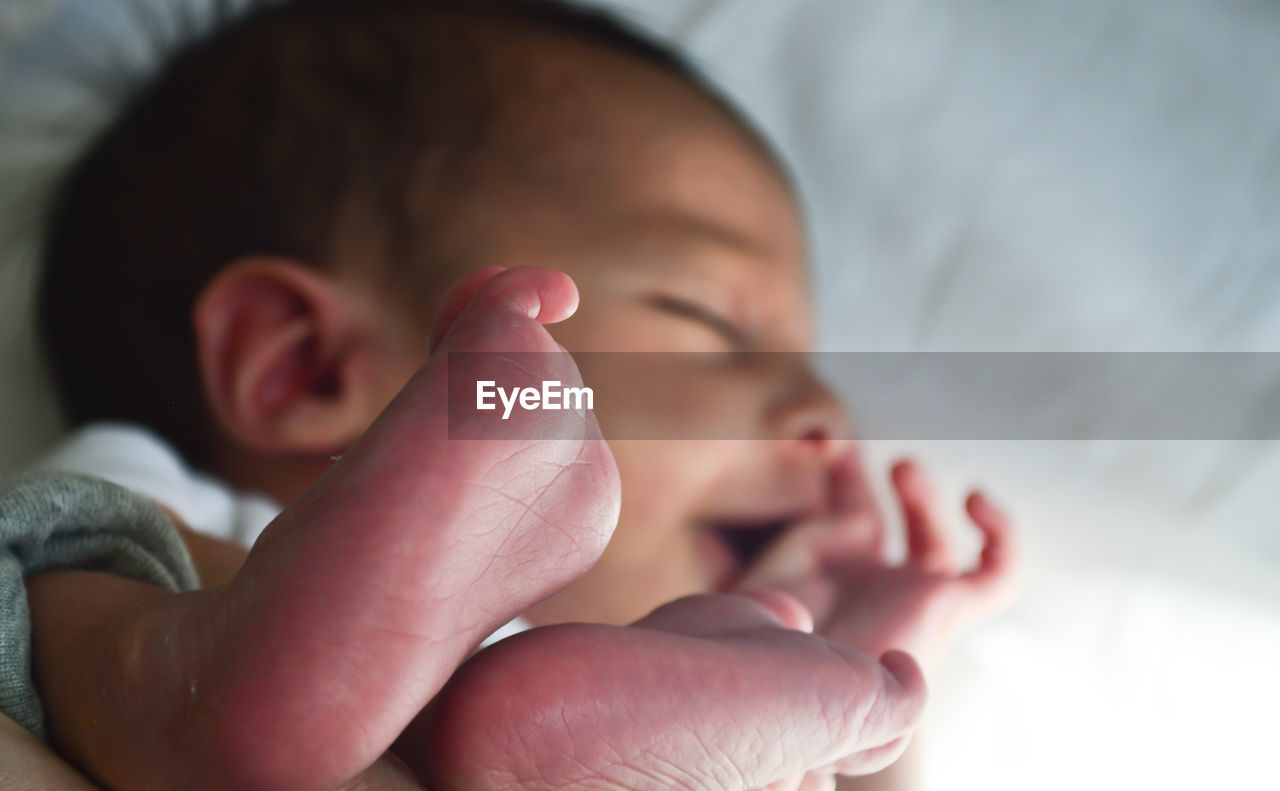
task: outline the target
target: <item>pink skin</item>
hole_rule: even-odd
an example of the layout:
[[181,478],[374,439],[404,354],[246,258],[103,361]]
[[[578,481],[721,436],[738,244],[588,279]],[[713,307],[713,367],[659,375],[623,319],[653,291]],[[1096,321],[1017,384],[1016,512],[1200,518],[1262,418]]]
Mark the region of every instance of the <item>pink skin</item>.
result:
[[921,716],[925,692],[921,672],[909,655],[887,652],[880,662],[797,629],[812,623],[798,602],[774,591],[745,596],[700,594],[665,605],[631,627],[579,624],[543,627],[507,640],[475,657],[454,676],[438,699],[429,728],[429,742],[437,749],[428,764],[429,786],[436,791],[478,791],[622,788],[639,791],[679,788],[768,789],[828,788],[832,775],[876,772],[899,757]]
[[[582,440],[506,441],[491,421],[469,435],[492,438],[449,442],[446,363],[448,351],[560,352],[541,324],[565,319],[577,306],[577,291],[569,277],[546,269],[488,269],[468,276],[445,302],[437,328],[438,350],[342,459],[267,529],[221,602],[226,614],[209,695],[192,705],[211,700],[236,727],[200,735],[231,757],[289,730],[296,751],[279,749],[254,770],[264,786],[296,788],[329,786],[369,765],[429,701],[468,652],[495,628],[585,572],[602,553],[616,521],[620,494],[616,467],[595,423],[569,411],[555,414],[568,423],[556,435],[581,435]],[[541,378],[580,381],[566,355],[538,355],[534,359],[565,368],[543,372]],[[493,378],[498,371],[476,371],[476,378]],[[476,362],[498,366],[497,355]]]
[[[949,545],[947,527],[937,499],[918,463],[900,460],[890,474],[904,518],[908,544],[907,559],[894,567],[883,561],[884,522],[855,447],[830,467],[828,505],[821,515],[791,527],[754,565],[739,583],[739,591],[769,584],[791,592],[812,611],[818,633],[840,646],[876,655],[891,650],[908,651],[928,672],[936,668],[954,637],[965,627],[991,617],[1009,606],[1018,587],[1021,572],[1016,537],[1007,519],[982,493],[970,493],[965,508],[985,541],[976,567],[961,570]],[[799,791],[803,789],[835,789],[838,783],[827,773],[811,772],[769,787],[768,791]],[[838,788],[858,787],[840,782]]]
[[849,454],[831,468],[830,504],[824,514],[790,529],[754,566],[741,583],[741,589],[772,585],[791,592],[813,612],[819,633],[840,645],[875,654],[889,650],[908,651],[928,670],[935,668],[954,636],[966,626],[990,617],[1009,606],[1019,584],[1020,566],[1015,537],[1007,517],[981,493],[970,494],[964,507],[985,541],[976,568],[961,570],[948,541],[948,530],[935,495],[918,463],[901,460],[891,471],[892,482],[903,513],[908,545],[907,559],[894,567],[882,562],[884,525],[855,452]]
[[[270,525],[233,581],[219,588],[174,596],[110,576],[74,572],[74,585],[91,585],[96,595],[72,620],[98,625],[79,632],[77,659],[48,697],[54,738],[106,786],[124,788],[355,789],[396,791],[420,787],[386,750],[413,723],[397,750],[413,774],[431,777],[432,788],[724,787],[729,789],[819,787],[831,774],[875,771],[897,757],[922,714],[924,677],[909,655],[888,651],[880,662],[806,632],[814,621],[800,601],[780,592],[691,597],[663,607],[630,628],[579,624],[539,628],[486,651],[453,673],[479,640],[514,615],[573,581],[598,559],[618,517],[619,483],[612,457],[591,416],[559,411],[557,436],[580,434],[581,440],[504,440],[492,421],[468,427],[475,440],[449,441],[445,353],[433,357],[332,469]],[[561,351],[542,326],[572,313],[577,292],[568,276],[548,270],[491,268],[467,277],[446,300],[433,336],[438,350]],[[566,354],[538,355],[550,367],[541,375],[574,384],[578,374]],[[477,357],[476,377],[493,378],[510,359]],[[132,600],[131,614],[108,613]]]
[[[472,441],[448,441],[447,354],[449,350],[560,352],[541,324],[562,320],[576,309],[577,290],[567,275],[549,270],[489,268],[464,280],[445,303],[437,329],[438,350],[365,433],[326,474],[271,523],[232,582],[220,588],[153,601],[124,623],[119,665],[139,689],[125,682],[119,705],[103,703],[82,722],[53,720],[59,743],[112,787],[287,789],[331,788],[371,765],[436,693],[471,650],[495,628],[584,573],[600,557],[617,520],[620,490],[616,467],[593,419],[571,411],[554,413],[556,435],[581,437],[542,442],[504,440],[494,427],[471,427]],[[567,354],[534,355],[549,367],[544,376],[570,383],[581,381]],[[503,366],[500,355],[483,355],[473,366]],[[475,375],[492,379],[501,370],[476,370]]]

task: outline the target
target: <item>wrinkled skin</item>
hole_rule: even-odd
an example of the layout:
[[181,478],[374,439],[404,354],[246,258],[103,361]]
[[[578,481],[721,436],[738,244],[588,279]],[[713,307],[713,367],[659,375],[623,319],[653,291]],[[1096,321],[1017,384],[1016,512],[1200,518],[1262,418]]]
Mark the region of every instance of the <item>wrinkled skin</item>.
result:
[[906,654],[889,653],[882,663],[784,625],[787,603],[725,595],[694,596],[666,605],[629,628],[581,624],[544,627],[507,640],[468,663],[447,686],[435,710],[431,739],[438,752],[430,771],[432,789],[585,789],[758,788],[814,770],[815,778],[834,773],[859,774],[880,770],[899,755],[922,712],[924,688],[919,669]]
[[[827,507],[821,515],[790,528],[738,585],[767,606],[771,619],[734,597],[694,596],[663,607],[634,626],[669,632],[658,636],[604,626],[575,625],[546,628],[507,641],[466,664],[445,689],[423,740],[438,748],[428,770],[436,788],[767,788],[771,791],[809,791],[834,788],[834,776],[876,772],[898,756],[907,743],[902,735],[878,744],[869,723],[902,725],[918,714],[908,694],[913,683],[884,681],[867,657],[907,649],[934,668],[958,630],[1003,610],[1017,588],[1018,556],[1008,521],[981,493],[970,494],[965,508],[985,541],[977,566],[963,570],[956,561],[939,501],[916,462],[895,464],[892,480],[907,531],[908,556],[895,566],[882,561],[885,526],[856,451],[831,466]],[[838,734],[851,727],[859,733],[861,750],[841,751]],[[882,689],[872,710],[857,700],[874,686]],[[815,618],[826,643],[777,626],[812,631]],[[718,752],[707,745],[738,744],[740,752]],[[600,701],[614,701],[626,714],[618,718]]]
[[[538,83],[569,88],[533,99],[561,156],[546,160],[557,181],[475,180],[477,193],[452,198],[476,211],[458,216],[453,241],[468,268],[517,261],[565,271],[583,287],[584,309],[546,335],[540,324],[568,316],[573,300],[562,275],[481,269],[448,298],[432,336],[434,350],[693,352],[706,364],[650,383],[668,398],[633,397],[634,380],[581,360],[583,377],[599,391],[600,413],[628,490],[617,532],[601,555],[619,508],[612,456],[587,422],[576,441],[444,443],[442,359],[407,341],[383,399],[370,399],[368,420],[392,403],[323,480],[268,491],[291,506],[260,542],[239,578],[222,590],[155,602],[128,629],[152,665],[101,702],[83,673],[49,687],[66,702],[95,701],[98,730],[77,735],[78,720],[58,723],[61,749],[115,787],[239,788],[415,787],[392,761],[369,766],[412,719],[400,757],[441,784],[536,782],[551,787],[612,788],[643,778],[694,788],[825,788],[836,768],[866,772],[900,751],[924,697],[904,659],[871,662],[886,647],[929,647],[931,613],[963,615],[949,569],[889,569],[880,563],[854,509],[811,509],[851,433],[844,410],[804,362],[812,343],[801,222],[790,191],[759,146],[683,81],[618,54],[554,38],[537,59]],[[676,597],[726,588],[722,581],[749,569],[756,585],[784,586],[815,609],[821,630],[841,643],[778,628],[808,620],[795,600],[775,598],[724,634],[724,607],[743,607],[739,599],[686,598],[635,628],[568,625],[515,640],[466,664],[441,697],[441,714],[419,712],[482,635],[519,611],[536,623],[627,624]],[[712,533],[720,522],[782,518],[800,520],[763,561],[730,560]],[[469,702],[480,689],[561,717],[535,735],[511,710],[485,710]],[[660,744],[598,703],[623,696],[669,740]],[[727,441],[660,441],[713,417],[722,421]],[[596,672],[563,679],[550,668],[594,656]],[[722,363],[758,359],[756,352],[780,353],[785,369]],[[411,316],[420,317],[422,295],[396,287]],[[412,738],[423,733],[450,741],[446,752]],[[398,302],[388,298],[378,318],[391,322]],[[575,370],[556,368],[547,377],[575,382]],[[711,684],[730,685],[708,706]],[[426,335],[411,321],[410,339]]]
[[[335,782],[372,762],[432,697],[470,650],[495,628],[589,569],[606,546],[618,512],[619,482],[608,448],[588,413],[557,412],[557,437],[576,434],[581,440],[519,441],[502,439],[525,416],[514,414],[509,426],[478,428],[471,434],[489,439],[448,441],[448,351],[560,352],[540,323],[561,320],[576,308],[577,294],[568,276],[543,269],[486,270],[464,279],[442,308],[439,350],[333,469],[268,527],[220,605],[233,613],[220,643],[230,647],[211,679],[221,711],[237,711],[235,732],[207,734],[214,743],[230,737],[229,751],[251,749],[274,732],[279,715],[306,710],[310,716],[290,722],[299,752],[275,751],[279,766],[259,769],[293,788]],[[538,372],[544,379],[579,380],[566,354],[539,354],[527,359],[568,368]],[[367,744],[360,750],[342,749],[353,726]],[[477,364],[496,367],[506,358],[486,355]],[[491,379],[501,372],[481,369],[475,375]]]
[[[330,471],[273,522],[230,584],[206,591],[173,596],[121,578],[75,572],[107,602],[137,602],[133,613],[115,622],[90,611],[80,616],[105,624],[76,646],[83,663],[49,686],[50,724],[60,747],[106,786],[118,788],[411,789],[428,776],[433,788],[790,788],[824,782],[833,772],[872,772],[896,758],[919,719],[926,696],[922,674],[910,656],[890,651],[878,661],[808,633],[813,621],[804,606],[785,593],[692,597],[667,605],[631,627],[568,625],[540,628],[486,651],[454,673],[481,637],[590,568],[608,540],[618,513],[618,479],[611,455],[589,415],[560,411],[558,433],[580,432],[581,440],[517,440],[494,438],[447,440],[446,372],[437,354]],[[576,289],[565,274],[540,269],[485,269],[465,279],[447,299],[435,332],[440,350],[560,351],[540,323],[562,319],[576,307]],[[544,374],[568,383],[578,379],[567,354],[539,357],[562,368]],[[49,604],[35,585],[33,620]],[[404,764],[383,755],[410,724],[397,749]],[[430,711],[421,711],[453,674],[453,679]],[[500,354],[481,362],[503,365]]]

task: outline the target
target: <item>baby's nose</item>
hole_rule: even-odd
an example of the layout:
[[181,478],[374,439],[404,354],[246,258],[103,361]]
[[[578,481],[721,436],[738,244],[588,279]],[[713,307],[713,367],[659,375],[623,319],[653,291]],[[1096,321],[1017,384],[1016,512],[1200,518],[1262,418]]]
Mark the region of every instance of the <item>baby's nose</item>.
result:
[[830,462],[849,450],[852,442],[852,428],[849,414],[838,397],[810,368],[806,362],[794,367],[789,378],[789,385],[774,406],[770,418],[775,436],[783,441],[789,451],[812,458],[823,463]]

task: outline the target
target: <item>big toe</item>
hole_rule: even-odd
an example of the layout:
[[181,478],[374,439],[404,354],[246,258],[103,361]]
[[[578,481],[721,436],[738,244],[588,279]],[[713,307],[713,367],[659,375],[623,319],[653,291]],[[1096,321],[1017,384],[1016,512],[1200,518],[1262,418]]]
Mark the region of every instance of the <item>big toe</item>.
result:
[[[616,466],[588,409],[519,410],[514,417],[467,407],[466,396],[452,405],[451,388],[486,380],[511,384],[549,379],[580,387],[578,368],[541,325],[572,314],[578,295],[569,277],[545,269],[517,269],[479,273],[447,304],[439,348],[372,425],[326,474],[263,533],[228,598],[236,615],[226,637],[238,647],[222,665],[225,709],[256,723],[235,738],[249,740],[288,729],[305,749],[333,743],[335,734],[362,732],[364,747],[327,751],[335,768],[358,768],[375,758],[436,691],[475,644],[507,620],[581,575],[600,557],[616,522],[621,497]],[[297,755],[280,750],[281,773],[287,773]],[[304,726],[291,724],[289,712],[308,711]],[[370,708],[369,700],[391,702]]]
[[444,299],[433,335],[438,335],[439,350],[445,352],[563,352],[547,333],[538,331],[541,325],[562,321],[575,313],[578,303],[578,291],[572,279],[563,272],[535,267],[522,267],[502,270],[491,267],[477,271],[463,281]]

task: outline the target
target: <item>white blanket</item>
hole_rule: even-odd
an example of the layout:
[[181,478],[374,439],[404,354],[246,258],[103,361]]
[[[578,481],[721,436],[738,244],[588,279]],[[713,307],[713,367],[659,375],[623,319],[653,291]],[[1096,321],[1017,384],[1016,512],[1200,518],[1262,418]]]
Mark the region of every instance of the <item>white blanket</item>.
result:
[[[1182,0],[1082,3],[1063,0],[737,1],[654,4],[627,2],[658,30],[675,32],[780,142],[800,178],[813,219],[819,307],[825,349],[846,351],[1280,351],[1280,8],[1271,3]],[[1280,772],[1272,759],[1280,694],[1280,445],[1275,441],[1132,440],[1038,388],[1014,385],[1000,394],[1002,407],[1030,413],[1059,440],[872,441],[877,458],[913,451],[931,463],[957,506],[965,487],[979,482],[1013,510],[1027,538],[1027,594],[1015,612],[964,640],[938,685],[932,719],[924,734],[928,788],[1280,788]],[[889,381],[859,380],[847,361],[834,364],[864,426],[878,435]],[[1276,437],[1280,388],[1260,386],[1247,395],[1243,436]],[[942,379],[921,408],[946,416],[960,395]],[[1273,384],[1280,381],[1280,357],[1257,356]]]
[[[823,346],[831,351],[1278,351],[1280,335],[1280,7],[1265,0],[1022,0],[614,0],[653,28],[682,42],[776,139],[798,176],[811,215]],[[1016,611],[964,639],[940,680],[924,740],[928,788],[1280,788],[1273,755],[1280,694],[1280,445],[1273,441],[1113,439],[1065,399],[1016,383],[1002,394],[1010,408],[1036,409],[1059,440],[876,440],[869,449],[880,460],[908,450],[926,459],[953,503],[976,481],[1013,510],[1027,538],[1027,594]],[[0,378],[2,462],[12,463],[47,438],[50,423],[27,384],[32,357],[24,351]],[[895,386],[839,370],[861,420],[873,434],[884,418],[866,395]],[[1245,414],[1246,436],[1273,436],[1280,402],[1263,387]],[[943,381],[928,408],[946,416],[955,398]],[[8,261],[0,270],[5,300],[20,300]],[[1255,363],[1273,376],[1280,365],[1262,354]],[[0,310],[10,334],[22,311]],[[22,141],[2,137],[0,156]],[[125,0],[85,0],[103,8]]]

